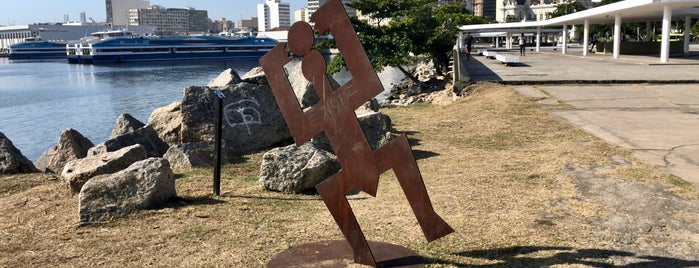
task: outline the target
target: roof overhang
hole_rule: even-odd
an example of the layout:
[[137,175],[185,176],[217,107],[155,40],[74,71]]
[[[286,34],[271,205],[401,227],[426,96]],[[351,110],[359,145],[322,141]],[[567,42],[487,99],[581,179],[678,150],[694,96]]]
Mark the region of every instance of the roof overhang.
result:
[[489,24],[467,25],[458,28],[463,31],[485,31],[530,28],[549,26],[576,25],[583,24],[587,19],[590,24],[599,24],[614,23],[615,17],[618,13],[623,22],[656,21],[662,20],[664,7],[667,6],[672,10],[672,19],[683,19],[687,16],[694,17],[699,17],[699,0],[626,0],[570,14],[563,16],[541,21],[522,22]]

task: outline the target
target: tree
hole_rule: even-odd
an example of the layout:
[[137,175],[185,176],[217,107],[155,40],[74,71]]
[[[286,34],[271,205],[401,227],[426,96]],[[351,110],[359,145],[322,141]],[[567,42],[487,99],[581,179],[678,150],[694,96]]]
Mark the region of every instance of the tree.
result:
[[588,9],[583,4],[577,0],[575,0],[571,2],[564,2],[559,4],[554,11],[550,13],[550,18],[553,18],[562,16]]
[[485,19],[475,16],[469,15],[470,11],[461,5],[450,4],[452,5],[444,5],[433,9],[432,13],[432,17],[436,22],[437,26],[434,30],[425,47],[427,51],[415,51],[418,52],[424,52],[431,55],[437,69],[437,73],[442,74],[448,69],[449,59],[452,55],[455,38],[458,34],[458,27],[464,25],[486,23]]
[[[418,84],[422,84],[403,67],[416,61],[416,55],[423,55],[431,57],[435,62],[439,73],[444,73],[448,64],[449,56],[455,43],[458,32],[458,26],[473,23],[485,23],[484,19],[470,15],[468,10],[458,5],[448,5],[436,7],[436,1],[432,0],[356,0],[347,5],[371,17],[371,21],[365,21],[352,17],[352,22],[375,70],[379,71],[386,66],[396,67],[409,78]],[[343,58],[339,56],[334,58],[328,69],[330,73],[338,71],[344,64]]]

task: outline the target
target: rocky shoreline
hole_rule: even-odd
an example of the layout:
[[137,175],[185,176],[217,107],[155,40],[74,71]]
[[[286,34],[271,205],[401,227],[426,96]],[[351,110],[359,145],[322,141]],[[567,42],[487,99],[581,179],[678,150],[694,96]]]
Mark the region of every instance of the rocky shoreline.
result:
[[[154,110],[146,124],[124,113],[118,117],[108,140],[96,145],[75,129],[69,128],[62,132],[56,145],[49,149],[33,164],[0,132],[0,174],[31,173],[41,172],[56,174],[73,193],[80,195],[80,221],[85,223],[123,216],[136,209],[153,207],[175,196],[173,169],[213,166],[216,90],[223,94],[224,115],[222,163],[233,163],[246,154],[267,151],[260,169],[260,184],[268,190],[289,193],[299,193],[311,190],[319,182],[341,169],[329,143],[322,135],[302,146],[295,146],[261,68],[255,68],[241,78],[232,68],[223,72],[206,86],[191,86],[184,89],[182,100]],[[394,107],[451,98],[451,90],[442,77],[437,77],[432,64],[421,64],[413,71],[426,86],[422,88],[408,79],[393,88],[393,96],[380,103],[374,99],[356,110],[357,117],[372,147],[376,149],[393,138],[390,118],[379,112],[379,107]],[[289,65],[289,78],[303,110],[318,102],[318,98],[312,85],[303,78],[298,59]],[[127,190],[134,185],[132,170],[159,170],[136,181],[150,181],[141,188]],[[121,193],[108,199],[98,193]]]

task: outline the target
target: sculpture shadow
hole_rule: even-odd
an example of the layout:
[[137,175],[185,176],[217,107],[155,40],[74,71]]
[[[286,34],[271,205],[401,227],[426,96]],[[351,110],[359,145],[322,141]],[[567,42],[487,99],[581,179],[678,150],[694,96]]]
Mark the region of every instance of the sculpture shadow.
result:
[[[398,131],[392,128],[391,132],[399,134],[405,134],[408,138],[409,145],[412,147],[416,146],[421,144],[421,140],[413,137],[413,135],[418,133],[420,132],[414,131]],[[416,161],[417,160],[426,159],[432,157],[439,156],[440,154],[433,152],[421,150],[412,149],[413,155]]]
[[[547,267],[555,265],[565,265],[576,264],[594,267],[658,268],[659,267],[673,267],[677,268],[686,267],[695,267],[699,266],[699,260],[686,260],[674,258],[657,256],[637,255],[634,253],[614,250],[594,249],[577,249],[569,247],[525,246],[517,246],[504,248],[467,251],[457,253],[457,255],[470,258],[475,258],[490,262],[491,264],[475,265],[471,264],[457,263],[435,259],[429,259],[428,262],[435,263],[444,263],[454,265],[460,267],[481,267],[494,268],[517,267]],[[630,258],[633,263],[623,264],[615,264],[609,261],[613,257],[624,258],[622,257]]]

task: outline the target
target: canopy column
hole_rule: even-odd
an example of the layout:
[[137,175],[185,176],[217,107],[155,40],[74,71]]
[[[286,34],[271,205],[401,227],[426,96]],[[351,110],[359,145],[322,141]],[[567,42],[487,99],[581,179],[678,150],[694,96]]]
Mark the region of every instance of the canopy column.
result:
[[460,31],[457,39],[457,45],[456,43],[458,50],[459,51],[463,51],[463,32]]
[[536,52],[540,52],[541,44],[541,27],[536,27]]
[[619,14],[615,14],[614,36],[613,47],[613,58],[618,58],[619,56],[620,45],[621,39],[620,37],[621,33],[621,15]]
[[583,55],[586,56],[587,56],[588,52],[589,36],[589,19],[585,19],[584,21],[583,38]]
[[652,28],[651,23],[652,22],[648,21],[646,23],[646,35],[644,39],[644,41],[649,42],[653,40],[653,38],[651,36],[651,30]]
[[684,37],[683,36],[684,44],[684,53],[687,54],[689,53],[689,49],[691,28],[691,18],[690,16],[686,16],[685,18]]
[[509,32],[507,32],[506,35],[506,49],[512,49],[512,34]]
[[567,37],[568,27],[565,23],[563,26],[562,37],[562,46],[561,51],[562,49],[562,54],[566,54],[567,52]]
[[671,22],[672,14],[672,8],[667,4],[663,6],[663,14],[662,31],[660,61],[662,63],[667,63],[669,59],[669,42]]

